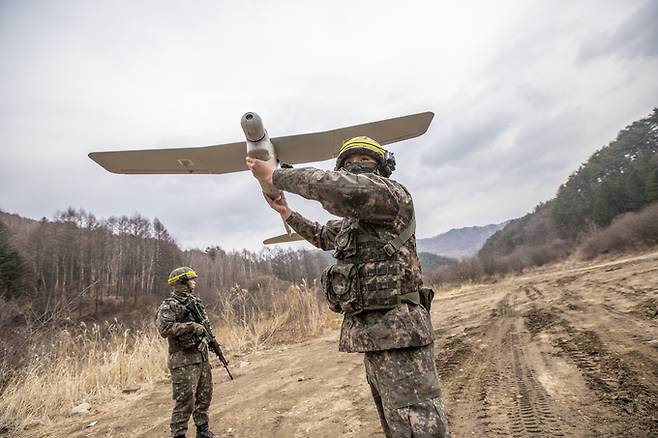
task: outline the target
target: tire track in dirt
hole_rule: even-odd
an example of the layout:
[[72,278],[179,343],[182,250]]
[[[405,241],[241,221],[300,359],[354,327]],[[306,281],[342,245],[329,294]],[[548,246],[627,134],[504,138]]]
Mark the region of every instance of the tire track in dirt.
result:
[[[560,314],[576,327],[582,324],[596,327],[595,331],[605,336],[604,344],[616,344],[618,350],[638,348],[646,353],[647,344],[658,337],[658,290],[655,286],[658,281],[658,276],[647,278],[640,277],[635,273],[629,273],[618,266],[609,266],[604,270],[605,275],[590,272],[567,283],[559,279],[550,283],[562,298],[556,305],[564,310]],[[654,269],[640,271],[645,274],[658,271]]]
[[[497,386],[500,379],[496,372],[496,368],[490,368],[489,364],[497,361],[495,354],[498,346],[502,344],[506,332],[509,328],[509,322],[499,316],[510,314],[509,297],[507,294],[491,312],[490,317],[481,326],[466,328],[463,334],[451,337],[443,347],[437,349],[443,353],[437,356],[436,365],[444,387],[444,391],[450,400],[448,411],[455,436],[490,436],[504,432],[494,425],[499,423],[490,419],[494,415],[490,401],[491,388]],[[483,348],[475,344],[482,336],[490,344]],[[455,412],[459,413],[457,418]]]
[[[535,376],[532,367],[528,366],[524,346],[530,336],[526,331],[518,308],[528,303],[515,294],[509,293],[502,297],[490,314],[486,322],[473,331],[465,330],[463,335],[450,338],[442,349],[450,353],[437,361],[437,366],[451,400],[451,408],[460,413],[460,418],[453,418],[458,424],[454,431],[455,436],[509,436],[518,438],[535,436],[546,437],[566,436],[566,432],[561,424],[555,402]],[[527,297],[532,300],[543,297],[543,293],[533,288],[521,288],[532,292]],[[524,340],[520,336],[518,330],[523,330]],[[487,346],[483,348],[477,346],[478,342]],[[461,419],[468,419],[466,425]]]
[[535,285],[530,284],[523,287],[522,288],[524,291],[526,295],[531,301],[535,301],[536,300],[544,297],[544,293],[535,286]]
[[[627,365],[623,358],[619,355],[610,351],[595,332],[587,330],[578,330],[563,320],[562,325],[569,337],[556,340],[555,346],[579,368],[585,378],[587,384],[598,396],[600,400],[609,405],[615,410],[619,420],[619,432],[627,436],[658,436],[658,394],[655,389],[655,378],[653,388],[649,387],[641,377]],[[658,378],[658,367],[655,363],[647,362],[651,367],[650,373]]]
[[514,404],[515,410],[509,413],[511,424],[512,435],[519,438],[529,436],[543,436],[552,437],[566,436],[554,410],[554,401],[535,377],[533,372],[527,365],[527,360],[516,330],[510,331],[509,353],[512,358],[514,385],[517,393]]
[[[563,357],[577,368],[595,399],[601,402],[599,409],[592,409],[588,415],[591,419],[590,427],[599,433],[617,436],[658,436],[658,394],[656,384],[658,380],[658,368],[655,351],[647,343],[658,335],[657,325],[652,321],[657,313],[656,303],[655,273],[657,269],[639,269],[630,264],[621,263],[596,270],[588,270],[581,275],[566,276],[548,281],[546,294],[562,297],[551,309],[535,308],[526,314],[526,323],[532,334],[547,331],[552,332],[552,342],[558,356]],[[615,414],[601,415],[604,409],[611,409]]]

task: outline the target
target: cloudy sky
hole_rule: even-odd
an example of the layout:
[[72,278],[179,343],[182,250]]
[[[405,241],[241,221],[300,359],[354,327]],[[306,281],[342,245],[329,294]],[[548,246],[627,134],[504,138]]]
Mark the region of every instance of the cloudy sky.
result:
[[[429,110],[437,114],[426,136],[392,145],[399,164],[394,178],[406,185],[415,197],[419,237],[429,237],[456,227],[496,223],[525,214],[539,202],[553,197],[560,183],[596,150],[613,139],[620,129],[658,107],[658,4],[655,0],[593,1],[345,1],[319,2],[297,1],[18,1],[0,0],[0,144],[4,165],[0,177],[0,209],[33,218],[48,217],[69,206],[86,209],[101,217],[139,212],[149,218],[158,217],[185,248],[217,244],[230,249],[260,249],[262,239],[282,232],[281,220],[264,204],[257,184],[248,173],[226,175],[132,176],[109,174],[87,157],[88,152],[100,150],[201,146],[242,140],[239,119],[246,110],[260,113],[272,137],[328,129]],[[331,218],[315,203],[290,195],[291,206],[317,221]],[[315,165],[330,169],[329,161]]]

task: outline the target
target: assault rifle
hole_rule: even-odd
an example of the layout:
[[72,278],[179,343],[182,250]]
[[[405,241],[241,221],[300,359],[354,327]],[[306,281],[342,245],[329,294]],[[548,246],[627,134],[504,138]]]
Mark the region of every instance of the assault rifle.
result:
[[205,336],[210,350],[214,352],[226,370],[231,380],[233,380],[233,377],[228,367],[229,361],[224,356],[220,345],[214,336],[212,332],[209,320],[202,313],[198,307],[196,301],[190,298],[185,306],[187,308],[195,322],[199,323],[204,327],[206,334]]

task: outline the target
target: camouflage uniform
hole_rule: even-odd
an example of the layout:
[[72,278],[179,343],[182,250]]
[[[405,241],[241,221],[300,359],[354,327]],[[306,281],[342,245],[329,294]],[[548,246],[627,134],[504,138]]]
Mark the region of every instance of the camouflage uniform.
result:
[[169,345],[168,366],[171,372],[174,406],[170,425],[173,437],[184,436],[187,430],[189,417],[193,415],[194,422],[197,427],[209,424],[208,411],[211,402],[213,389],[212,382],[211,366],[208,359],[208,349],[205,341],[193,334],[192,319],[185,307],[188,300],[195,300],[205,316],[205,310],[198,297],[175,290],[170,297],[166,298],[158,309],[156,320],[157,327],[161,336],[167,338]]
[[[343,352],[365,352],[366,374],[386,437],[438,437],[449,436],[433,354],[433,333],[429,313],[421,306],[404,302],[388,310],[371,310],[353,315],[346,314],[342,322],[339,350]],[[372,173],[355,174],[344,171],[327,171],[311,168],[297,169],[277,169],[273,175],[273,183],[277,188],[319,201],[327,211],[344,219],[330,221],[325,225],[310,221],[294,211],[287,222],[295,231],[315,246],[325,250],[336,249],[336,235],[356,221],[380,239],[390,241],[400,234],[414,218],[414,210],[411,195],[400,183]],[[399,248],[399,274],[401,294],[417,291],[422,285],[420,264],[416,253],[415,240],[414,235]]]

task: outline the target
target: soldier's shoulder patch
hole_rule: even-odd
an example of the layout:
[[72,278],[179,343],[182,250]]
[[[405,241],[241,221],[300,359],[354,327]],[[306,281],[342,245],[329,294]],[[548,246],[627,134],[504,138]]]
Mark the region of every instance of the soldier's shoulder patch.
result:
[[169,306],[171,304],[172,300],[172,298],[170,297],[168,297],[164,299],[160,305],[160,307],[165,306]]
[[175,318],[175,314],[173,310],[168,306],[162,306],[158,311],[158,313],[161,319],[166,320],[174,319]]
[[169,297],[164,300],[161,304],[159,308],[160,309],[173,309],[178,307],[179,305],[178,301],[174,298],[173,297]]

